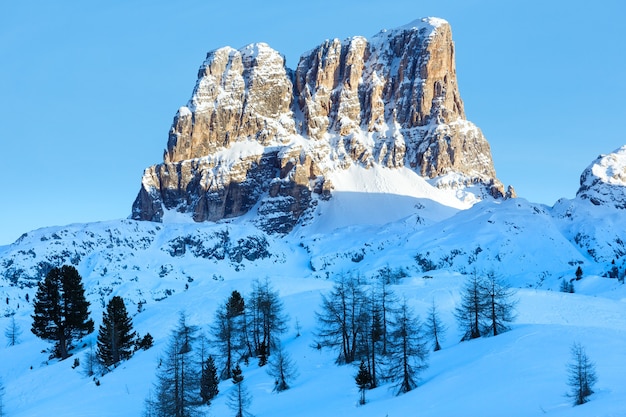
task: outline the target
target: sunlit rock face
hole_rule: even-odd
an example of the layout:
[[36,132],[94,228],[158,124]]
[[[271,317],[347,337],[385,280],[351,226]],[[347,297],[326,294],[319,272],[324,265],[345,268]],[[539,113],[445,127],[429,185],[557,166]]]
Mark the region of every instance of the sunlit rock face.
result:
[[369,168],[375,164],[390,168],[409,167],[441,188],[472,187],[478,199],[512,197],[496,177],[489,146],[480,129],[467,120],[457,84],[453,43],[450,25],[441,19],[426,18],[396,29],[382,31],[369,40],[362,37],[328,40],[302,56],[295,71],[286,68],[283,56],[262,42],[237,49],[225,47],[209,53],[198,74],[198,79],[189,103],[178,110],[171,127],[163,163],[146,168],[139,194],[133,206],[132,218],[141,220],[162,221],[166,210],[188,213],[197,221],[212,221],[244,215],[254,208],[259,216],[257,224],[268,232],[288,233],[303,215],[321,200],[331,198],[333,186],[328,177],[331,171],[345,169],[356,163]]

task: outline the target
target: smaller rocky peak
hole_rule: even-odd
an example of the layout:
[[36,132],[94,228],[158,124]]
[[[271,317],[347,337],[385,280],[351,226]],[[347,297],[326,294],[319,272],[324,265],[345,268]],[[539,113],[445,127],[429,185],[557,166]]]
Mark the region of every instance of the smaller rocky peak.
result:
[[187,105],[180,109],[175,116],[169,135],[167,148],[164,155],[164,162],[169,163],[204,157],[226,148],[232,143],[252,140],[263,145],[282,144],[281,139],[295,133],[295,124],[291,113],[292,89],[291,76],[286,69],[284,56],[264,43],[254,43],[239,49],[225,47],[209,52],[198,72],[198,77],[192,96]]
[[345,137],[362,131],[386,133],[396,122],[401,129],[423,128],[430,124],[445,124],[465,119],[464,107],[458,90],[455,64],[454,47],[450,25],[444,19],[424,18],[394,29],[381,31],[369,40],[359,35],[342,41],[338,39],[328,40],[302,56],[296,69],[294,78],[295,112],[304,115],[302,134],[313,139],[322,139],[328,133]]
[[595,205],[611,206],[620,209],[626,209],[626,144],[609,154],[601,155],[588,166],[583,172],[580,179],[580,187],[577,193],[577,197],[589,201]]
[[505,199],[512,199],[517,198],[517,194],[513,186],[512,185],[508,185],[507,190],[505,194]]

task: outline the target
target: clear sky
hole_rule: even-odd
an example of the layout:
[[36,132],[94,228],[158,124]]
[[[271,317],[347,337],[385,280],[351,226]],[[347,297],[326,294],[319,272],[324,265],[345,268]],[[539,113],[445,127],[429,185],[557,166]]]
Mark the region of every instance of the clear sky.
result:
[[204,0],[112,0],[72,1],[23,0],[2,2],[0,9],[0,165],[0,245],[11,243],[23,233],[41,227],[128,217],[145,167],[160,162],[175,111],[189,99],[206,52],[227,45],[237,48],[253,42],[265,42],[287,56],[287,66],[295,68],[300,55],[327,39],[361,35],[369,37],[384,28],[393,28],[425,16],[438,16],[451,22],[456,48],[459,85],[468,118],[480,127],[491,144],[497,175],[506,184],[513,184],[519,195],[531,201],[552,205],[559,197],[574,198],[581,173],[595,157],[626,144],[623,125],[626,120],[626,4],[623,0],[567,1],[542,0],[332,1],[215,2]]

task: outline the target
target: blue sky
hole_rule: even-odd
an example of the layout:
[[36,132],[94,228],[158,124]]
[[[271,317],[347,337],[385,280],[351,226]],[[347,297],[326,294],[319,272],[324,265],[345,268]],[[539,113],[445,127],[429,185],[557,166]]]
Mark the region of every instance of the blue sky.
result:
[[441,0],[437,1],[317,1],[233,2],[137,0],[49,1],[20,0],[0,5],[0,139],[2,144],[0,170],[0,245],[12,242],[23,233],[41,227],[128,217],[145,167],[161,161],[171,121],[178,107],[187,103],[206,52],[227,45],[238,47],[254,42],[265,42],[287,56],[287,66],[294,68],[300,55],[328,38],[344,38],[355,35],[372,36],[381,29],[399,26],[424,16],[438,16],[451,22],[456,47],[459,84],[468,119],[480,126],[490,143],[498,177],[530,201],[551,205],[560,197],[573,198],[582,171],[598,154],[610,152],[626,143],[622,125],[626,118],[626,46],[626,7],[621,0],[571,1],[526,0],[520,1]]

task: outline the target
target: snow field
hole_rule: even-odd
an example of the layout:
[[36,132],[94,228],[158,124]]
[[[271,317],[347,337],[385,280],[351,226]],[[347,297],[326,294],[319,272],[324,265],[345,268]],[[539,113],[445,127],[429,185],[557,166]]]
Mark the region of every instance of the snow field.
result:
[[[21,344],[11,347],[0,346],[0,374],[5,388],[4,403],[6,416],[140,416],[149,391],[156,378],[157,366],[181,311],[187,312],[189,322],[207,333],[217,307],[236,289],[246,298],[254,278],[269,279],[281,296],[290,319],[288,332],[283,336],[283,345],[300,372],[291,389],[275,395],[272,378],[253,361],[243,368],[246,386],[253,398],[250,412],[258,417],[341,415],[371,417],[392,416],[626,416],[626,287],[613,279],[599,277],[624,246],[619,234],[626,226],[622,212],[580,200],[561,201],[551,208],[516,199],[502,202],[485,201],[468,208],[454,195],[434,187],[410,170],[353,167],[331,178],[336,189],[330,202],[320,202],[309,223],[285,237],[266,236],[271,257],[241,262],[194,255],[195,246],[187,245],[185,254],[170,254],[175,239],[188,236],[209,246],[220,240],[214,234],[228,232],[231,246],[248,237],[263,235],[253,224],[255,210],[243,217],[214,224],[193,224],[187,216],[171,211],[165,225],[125,220],[49,228],[31,232],[11,246],[0,247],[2,266],[35,274],[40,262],[76,255],[97,330],[102,317],[103,303],[115,294],[123,297],[140,336],[150,332],[156,342],[152,349],[140,352],[100,379],[99,387],[78,368],[72,368],[75,357],[84,362],[89,343],[95,343],[97,331],[83,340],[70,359],[47,361],[50,344],[37,339],[30,332],[32,307],[25,300],[26,293],[33,297],[36,289],[15,286],[5,277],[1,300],[6,297],[0,329],[6,329],[12,310],[22,331]],[[388,383],[366,393],[367,405],[357,407],[356,366],[335,366],[336,352],[314,350],[315,312],[320,307],[320,295],[332,289],[334,276],[357,274],[367,281],[383,268],[407,275],[392,287],[423,318],[434,299],[448,330],[440,351],[432,354],[416,390],[396,398]],[[466,273],[494,271],[518,289],[518,318],[510,332],[495,337],[459,343],[461,336],[453,314]],[[566,396],[566,367],[573,342],[580,342],[597,366],[598,384],[590,402],[575,408]],[[225,401],[232,382],[224,381],[213,404],[204,410],[208,416],[232,416]],[[583,265],[584,279],[575,282],[576,294],[558,293],[561,280],[572,278],[576,265]],[[421,254],[438,269],[430,272],[419,266],[415,255]],[[137,314],[139,301],[146,302],[143,312]],[[296,318],[302,335],[296,339]]]
[[[243,367],[246,385],[253,398],[250,412],[257,416],[300,416],[343,415],[372,417],[381,415],[400,416],[411,414],[423,416],[537,416],[541,415],[568,416],[584,415],[607,416],[626,415],[626,391],[622,378],[626,371],[626,321],[624,288],[613,280],[591,277],[582,280],[597,292],[569,294],[535,289],[518,289],[518,318],[511,331],[498,336],[461,343],[453,313],[464,278],[460,274],[437,273],[431,278],[409,277],[392,287],[398,295],[406,298],[422,318],[434,298],[442,319],[449,328],[441,351],[430,354],[428,369],[421,376],[419,388],[396,398],[388,383],[366,393],[367,405],[357,406],[358,390],[354,382],[355,365],[335,366],[336,352],[314,350],[315,311],[319,309],[321,293],[331,290],[332,282],[327,280],[278,277],[270,282],[281,295],[290,318],[289,329],[282,339],[284,347],[296,364],[299,375],[289,390],[278,394],[272,393],[273,381],[254,361]],[[5,386],[5,410],[7,416],[140,416],[149,389],[155,380],[156,366],[181,309],[187,313],[191,324],[199,325],[206,333],[218,303],[222,303],[234,288],[246,296],[250,288],[251,277],[191,283],[189,290],[148,306],[134,317],[135,328],[141,335],[150,332],[155,338],[155,346],[147,351],[140,351],[112,372],[100,378],[100,387],[82,374],[81,368],[71,369],[75,356],[82,360],[87,348],[78,348],[74,356],[62,362],[54,360],[46,364],[47,354],[40,352],[51,345],[37,339],[31,333],[28,317],[19,317],[23,341],[19,346],[0,348],[1,376]],[[572,407],[566,394],[566,365],[569,360],[569,348],[574,341],[580,342],[596,365],[598,383],[592,401],[580,407]],[[232,415],[226,404],[227,393],[233,383],[225,381],[220,384],[220,394],[205,411],[211,416]],[[301,337],[296,338],[296,317],[301,329]],[[84,342],[95,341],[95,333],[86,338]],[[9,319],[3,318],[0,325],[6,327]],[[102,316],[93,315],[97,325]]]

